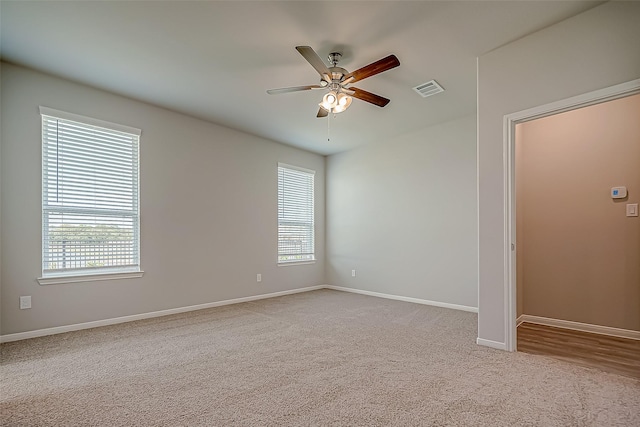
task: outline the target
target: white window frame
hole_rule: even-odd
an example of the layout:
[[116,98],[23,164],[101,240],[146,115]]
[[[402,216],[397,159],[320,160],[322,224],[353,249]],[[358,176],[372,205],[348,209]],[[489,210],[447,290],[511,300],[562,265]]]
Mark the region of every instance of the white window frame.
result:
[[[120,268],[96,268],[76,269],[65,271],[50,272],[45,270],[47,227],[46,212],[55,209],[47,207],[46,197],[45,158],[46,154],[43,150],[42,159],[42,174],[41,183],[43,187],[41,200],[42,212],[42,258],[41,262],[42,274],[37,280],[40,285],[121,279],[142,277],[143,273],[140,264],[140,202],[139,179],[140,162],[139,155],[139,140],[141,133],[139,129],[45,107],[40,106],[41,121],[43,127],[42,132],[42,150],[45,146],[44,139],[45,135],[44,126],[45,117],[76,123],[83,125],[101,128],[108,130],[127,133],[137,138],[136,147],[137,166],[133,177],[135,197],[134,210],[132,214],[133,234],[135,248],[134,252],[137,256],[133,266]],[[101,214],[100,210],[91,210],[95,214]],[[80,213],[83,208],[73,208]]]
[[[315,247],[315,172],[316,171],[280,162],[278,164],[278,228],[277,251],[277,266],[286,266],[306,264],[312,264],[316,262]],[[311,207],[309,215],[311,231],[310,236],[312,253],[300,253],[299,256],[306,256],[309,257],[305,259],[285,260],[281,258],[287,255],[281,253],[281,227],[283,224],[281,221],[281,205],[280,200],[282,196],[280,189],[280,169],[301,172],[310,175],[312,180],[311,191]],[[297,254],[289,254],[294,256]]]

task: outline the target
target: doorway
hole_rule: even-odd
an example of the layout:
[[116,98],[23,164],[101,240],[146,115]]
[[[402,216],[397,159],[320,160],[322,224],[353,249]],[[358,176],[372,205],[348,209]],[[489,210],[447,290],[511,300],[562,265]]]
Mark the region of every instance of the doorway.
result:
[[640,341],[632,338],[640,338],[640,218],[626,215],[628,208],[636,210],[640,194],[640,94],[629,96],[517,124],[515,145],[516,217],[516,249],[517,351],[547,355],[625,375],[640,377]]
[[640,79],[636,80],[535,108],[505,116],[504,123],[504,144],[503,148],[506,167],[504,180],[505,186],[505,212],[507,213],[505,223],[505,274],[506,282],[505,303],[506,346],[509,351],[515,351],[517,344],[517,291],[516,287],[517,263],[516,236],[517,215],[515,190],[516,178],[516,125],[566,112],[634,95],[640,93]]

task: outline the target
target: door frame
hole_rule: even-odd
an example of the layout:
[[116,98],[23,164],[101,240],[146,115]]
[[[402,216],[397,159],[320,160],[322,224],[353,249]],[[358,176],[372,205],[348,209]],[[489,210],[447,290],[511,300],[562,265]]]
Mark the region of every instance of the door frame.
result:
[[515,352],[517,344],[516,324],[517,320],[516,277],[516,261],[517,251],[515,246],[516,238],[515,149],[515,128],[517,124],[573,110],[629,96],[640,93],[640,79],[630,81],[536,107],[506,115],[503,120],[503,151],[504,175],[503,179],[504,197],[504,278],[505,287],[504,294],[505,301],[504,305],[505,343],[506,350]]

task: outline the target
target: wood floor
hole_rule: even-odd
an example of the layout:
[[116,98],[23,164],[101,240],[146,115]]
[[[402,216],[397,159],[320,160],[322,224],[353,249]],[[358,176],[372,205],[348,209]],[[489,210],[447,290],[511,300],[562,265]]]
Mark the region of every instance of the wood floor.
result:
[[640,341],[553,327],[539,325],[526,322],[517,327],[517,350],[534,354],[546,355],[565,360],[585,366],[595,367],[605,371],[640,379]]

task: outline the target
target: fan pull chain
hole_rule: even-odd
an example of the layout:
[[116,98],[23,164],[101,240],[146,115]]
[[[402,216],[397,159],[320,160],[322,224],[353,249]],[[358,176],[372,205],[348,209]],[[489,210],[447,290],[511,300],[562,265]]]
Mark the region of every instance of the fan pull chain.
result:
[[327,125],[328,123],[327,130],[327,141],[330,142],[330,118],[331,114],[328,114],[327,117]]

